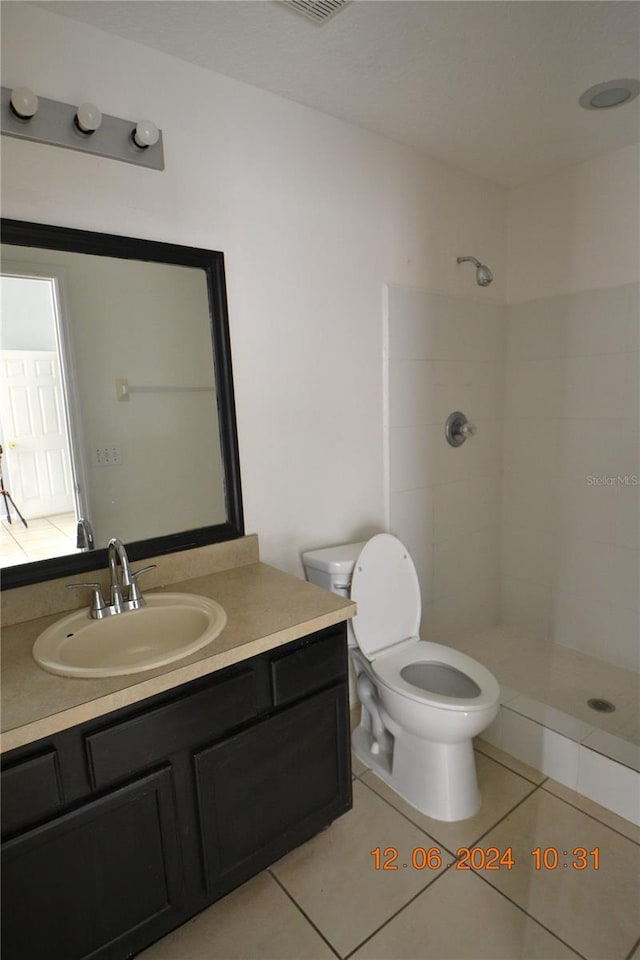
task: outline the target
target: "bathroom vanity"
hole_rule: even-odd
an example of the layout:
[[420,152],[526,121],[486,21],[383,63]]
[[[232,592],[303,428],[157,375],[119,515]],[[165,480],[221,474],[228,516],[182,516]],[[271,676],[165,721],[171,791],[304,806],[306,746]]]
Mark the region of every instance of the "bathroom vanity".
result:
[[[355,613],[355,604],[259,563],[257,537],[245,537],[223,260],[220,252],[5,219],[3,223],[3,264],[8,275],[22,276],[21,263],[37,263],[38,275],[64,292],[58,303],[72,305],[79,290],[93,309],[60,310],[61,342],[75,346],[56,360],[73,372],[74,389],[65,406],[73,437],[122,435],[122,401],[131,402],[130,433],[124,436],[126,457],[116,459],[118,497],[101,497],[102,486],[91,492],[84,440],[71,444],[83,523],[91,519],[96,543],[106,543],[116,532],[129,544],[131,561],[156,564],[145,576],[144,592],[169,590],[217,601],[226,616],[205,646],[171,663],[145,655],[161,650],[168,635],[175,648],[188,649],[187,630],[162,614],[142,643],[125,624],[140,611],[119,609],[111,622],[127,652],[143,652],[144,672],[115,675],[56,676],[38,667],[32,655],[33,643],[46,632],[101,661],[100,644],[114,654],[114,631],[92,630],[92,648],[82,620],[60,618],[90,601],[65,587],[97,582],[116,607],[107,579],[107,562],[124,561],[117,538],[107,548],[7,567],[3,573],[2,702],[2,960],[115,960],[132,956],[332,822],[352,806],[345,621]],[[174,475],[166,469],[167,453],[185,465],[177,497]],[[94,392],[94,357],[100,356],[101,390]],[[49,647],[39,651],[39,662],[52,669]],[[154,340],[153,377],[148,366],[148,337]],[[125,377],[119,345],[127,340]],[[170,597],[157,592],[156,602],[163,610]],[[91,357],[86,370],[76,360]],[[90,417],[99,408],[99,427]]]
[[[108,681],[81,681],[46,675],[24,656],[34,635],[51,617],[10,626],[9,663],[9,722],[28,708],[14,697],[18,678],[33,669],[34,720],[8,731],[6,744],[24,743],[4,752],[2,768],[3,957],[7,959],[125,958],[136,953],[331,823],[351,806],[346,620],[355,611],[352,604],[257,562],[178,585],[186,591],[205,591],[218,598],[229,614],[229,626],[211,646],[173,669]],[[42,696],[84,696],[83,702],[62,704],[58,712],[36,720],[38,689]],[[29,743],[30,732],[44,730],[48,723],[53,732]],[[14,658],[10,646],[22,649]]]

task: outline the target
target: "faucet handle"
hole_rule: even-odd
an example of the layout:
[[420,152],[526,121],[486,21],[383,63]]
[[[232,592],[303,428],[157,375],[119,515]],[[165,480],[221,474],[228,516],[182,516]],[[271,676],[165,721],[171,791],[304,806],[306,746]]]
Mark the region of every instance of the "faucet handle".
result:
[[65,585],[67,589],[90,588],[93,592],[92,601],[89,612],[89,616],[93,619],[100,619],[104,614],[106,607],[105,601],[102,592],[102,585],[98,582],[84,582],[82,583],[73,583]]
[[144,605],[144,600],[138,586],[137,579],[143,574],[157,567],[157,564],[151,564],[130,573],[131,582],[129,586],[129,593],[128,598],[129,604],[136,604],[138,607]]
[[131,577],[132,581],[136,582],[138,577],[147,572],[157,567],[157,564],[151,564],[146,566],[135,571],[131,571]]

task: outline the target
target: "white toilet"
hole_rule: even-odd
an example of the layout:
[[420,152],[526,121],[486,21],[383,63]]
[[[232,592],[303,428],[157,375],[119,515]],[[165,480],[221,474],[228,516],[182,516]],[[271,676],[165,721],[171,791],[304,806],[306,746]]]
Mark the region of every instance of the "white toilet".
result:
[[361,721],[351,737],[355,755],[419,811],[439,820],[454,821],[474,816],[481,804],[471,739],[487,728],[496,716],[499,708],[499,684],[492,674],[476,660],[454,649],[419,639],[421,603],[418,577],[407,548],[395,537],[381,533],[365,543],[348,544],[302,554],[307,580],[351,598],[357,603],[357,614],[349,625],[349,653],[355,670],[357,693],[362,705]]

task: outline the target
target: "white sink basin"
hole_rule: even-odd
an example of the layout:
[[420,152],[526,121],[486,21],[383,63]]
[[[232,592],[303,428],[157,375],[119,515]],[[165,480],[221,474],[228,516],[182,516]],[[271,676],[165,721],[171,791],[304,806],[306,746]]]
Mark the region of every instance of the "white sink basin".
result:
[[33,656],[37,663],[50,673],[71,677],[109,677],[135,673],[159,667],[188,656],[212,641],[220,634],[227,622],[226,612],[216,601],[196,595],[177,593],[165,593],[146,596],[146,607],[98,620],[91,620],[86,609],[75,612],[51,625],[37,639],[33,648]]

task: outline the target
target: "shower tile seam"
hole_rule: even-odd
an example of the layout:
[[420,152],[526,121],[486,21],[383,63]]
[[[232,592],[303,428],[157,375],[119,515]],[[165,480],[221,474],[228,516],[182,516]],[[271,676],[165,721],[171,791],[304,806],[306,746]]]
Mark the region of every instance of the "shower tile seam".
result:
[[[526,698],[536,705],[542,708],[549,706],[526,695],[517,693],[515,697],[507,702],[502,704],[503,709],[507,710],[532,722],[541,727],[566,738],[574,743],[582,744],[584,740],[572,735],[564,730],[558,729],[539,719],[526,711],[522,705],[519,710],[513,703],[520,697]],[[580,721],[576,721],[583,724],[583,726],[588,727],[588,733],[582,734],[585,739],[590,736],[600,728],[592,727]],[[564,714],[570,722],[577,722],[568,714]],[[556,708],[552,708],[558,713],[563,713]]]
[[[637,774],[640,773],[640,763],[636,766],[634,766],[630,763],[617,757],[613,757],[594,746],[582,740],[580,744],[583,748],[607,759]],[[599,728],[595,728],[594,733],[605,733],[609,736],[614,737],[622,742],[623,744],[628,742],[614,734],[609,734],[608,731],[604,731]]]
[[[589,737],[599,733],[604,733],[624,744],[629,743],[622,738],[598,727],[590,728],[588,733],[584,735],[582,739],[577,738],[568,733],[542,721],[528,713],[524,712],[522,708],[518,710],[513,706],[514,700],[501,704],[502,709],[509,711],[535,724],[543,729],[549,730],[553,733],[566,739],[585,749],[625,768],[637,774],[640,770],[627,761],[612,756],[587,743]],[[543,707],[546,705],[528,696],[528,699]],[[576,722],[567,714],[571,722]],[[557,708],[550,708],[562,713]]]

